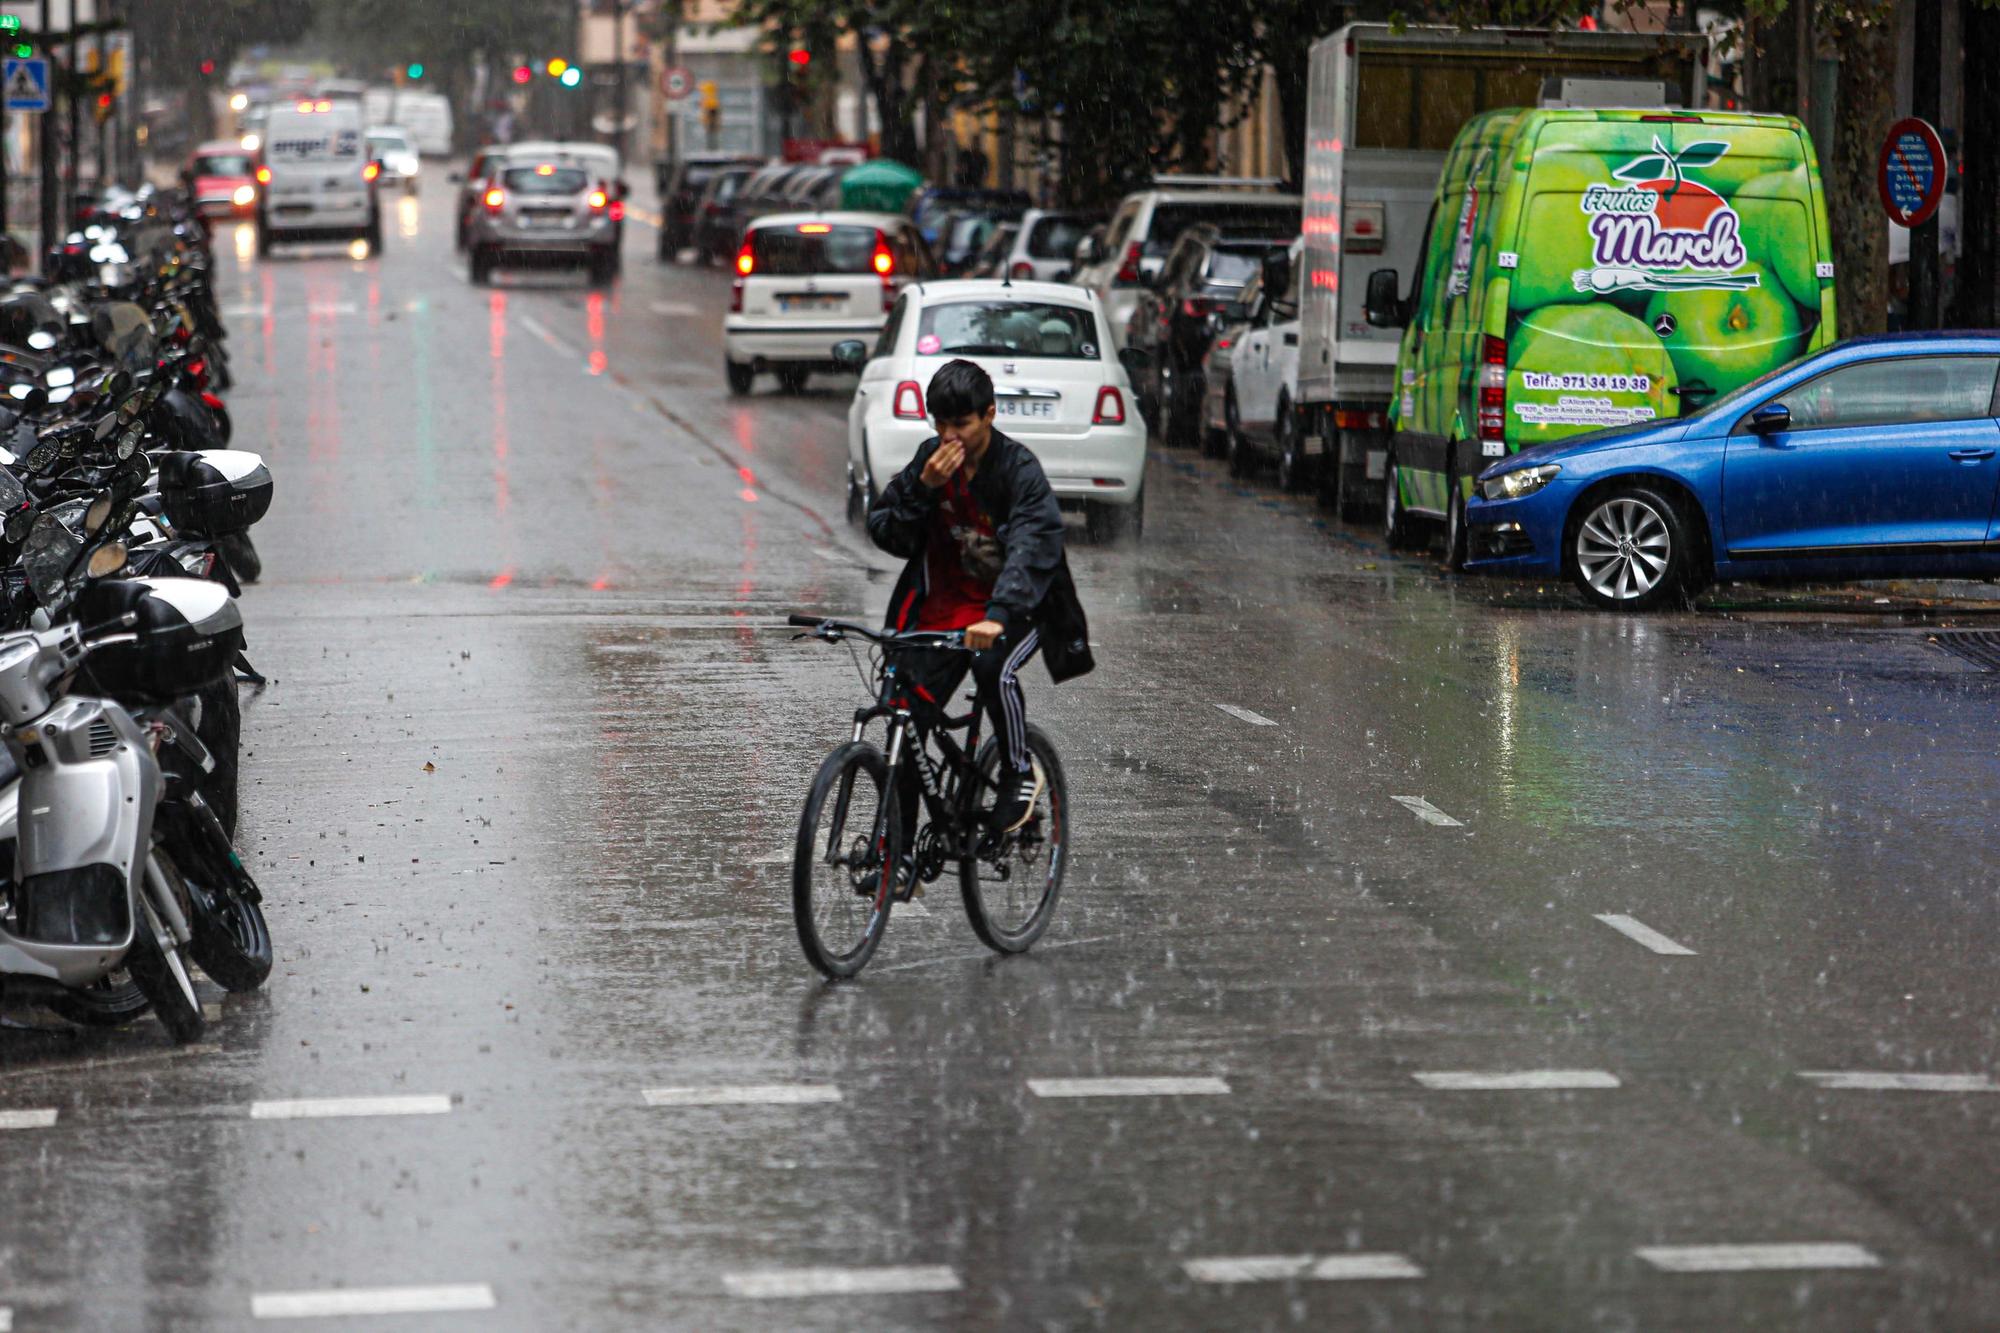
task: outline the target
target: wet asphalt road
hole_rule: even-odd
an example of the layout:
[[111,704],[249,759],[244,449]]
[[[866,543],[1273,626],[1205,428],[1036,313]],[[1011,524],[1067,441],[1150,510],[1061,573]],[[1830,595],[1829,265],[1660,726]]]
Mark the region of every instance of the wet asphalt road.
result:
[[[1060,689],[1030,674],[1030,709],[1063,746],[1076,820],[1068,893],[1047,942],[1024,959],[988,957],[944,884],[892,926],[858,984],[821,985],[793,941],[785,860],[805,784],[863,696],[845,653],[775,628],[790,609],[878,615],[894,572],[842,519],[845,382],[821,377],[803,397],[728,398],[719,368],[724,276],[655,264],[650,226],[628,224],[626,280],[606,296],[561,273],[471,288],[449,247],[447,187],[435,171],[375,259],[328,248],[254,261],[246,235],[221,234],[238,440],[272,460],[280,498],[258,534],[267,580],[244,597],[253,658],[275,681],[246,704],[244,852],[265,885],[280,962],[264,993],[223,1000],[206,1043],[176,1052],[156,1025],[85,1035],[14,1007],[0,1036],[0,1112],[55,1111],[54,1123],[0,1131],[10,1204],[0,1225],[0,1301],[17,1329],[269,1327],[324,1308],[411,1309],[313,1321],[330,1328],[1972,1328],[2000,1309],[1995,986],[1995,678],[1928,641],[1978,612],[1842,590],[1800,599],[1728,590],[1697,613],[1616,620],[1534,587],[1464,583],[1187,454],[1155,455],[1142,545],[1072,549],[1102,668]],[[1087,1078],[1167,1079],[1113,1096],[1044,1096]],[[749,1088],[762,1104],[678,1105],[701,1090]],[[408,1099],[334,1108],[267,1104],[324,1097]]]

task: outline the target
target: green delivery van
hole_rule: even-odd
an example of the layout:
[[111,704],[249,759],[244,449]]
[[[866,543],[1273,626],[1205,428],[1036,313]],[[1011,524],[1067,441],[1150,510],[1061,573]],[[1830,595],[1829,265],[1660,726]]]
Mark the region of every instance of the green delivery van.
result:
[[1534,444],[1686,412],[1835,339],[1834,280],[1820,174],[1808,134],[1794,118],[1736,113],[1590,109],[1515,109],[1486,112],[1464,125],[1447,156],[1414,276],[1384,269],[1371,272],[1364,305],[1370,325],[1403,328],[1391,407],[1384,522],[1392,546],[1416,546],[1442,522],[1450,566],[1464,562],[1463,505],[1474,477],[1493,460]]

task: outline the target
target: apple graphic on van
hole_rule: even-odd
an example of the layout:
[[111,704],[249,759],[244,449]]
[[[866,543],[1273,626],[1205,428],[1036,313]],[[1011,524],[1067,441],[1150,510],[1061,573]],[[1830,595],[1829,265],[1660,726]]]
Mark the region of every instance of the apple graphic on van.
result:
[[1593,184],[1582,193],[1580,207],[1588,215],[1594,268],[1576,270],[1571,277],[1576,291],[1603,294],[1633,290],[1660,290],[1701,285],[1739,288],[1753,284],[1736,276],[1749,259],[1740,234],[1741,218],[1720,194],[1685,175],[1687,169],[1711,166],[1727,153],[1730,145],[1721,141],[1698,141],[1673,151],[1655,134],[1650,152],[1630,159],[1611,173],[1621,184]]

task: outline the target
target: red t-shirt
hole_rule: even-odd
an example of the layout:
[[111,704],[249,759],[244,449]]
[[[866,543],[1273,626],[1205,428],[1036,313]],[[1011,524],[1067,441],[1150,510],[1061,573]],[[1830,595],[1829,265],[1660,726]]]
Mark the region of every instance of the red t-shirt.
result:
[[928,589],[920,607],[915,629],[927,631],[961,630],[986,618],[986,609],[1003,562],[1003,553],[994,535],[994,526],[973,496],[960,474],[954,474],[942,489],[931,524],[926,553]]

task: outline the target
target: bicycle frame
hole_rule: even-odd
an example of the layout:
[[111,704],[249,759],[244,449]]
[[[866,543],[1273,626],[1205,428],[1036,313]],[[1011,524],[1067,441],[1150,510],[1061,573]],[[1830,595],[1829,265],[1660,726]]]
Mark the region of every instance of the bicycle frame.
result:
[[[854,713],[853,741],[863,740],[869,723],[879,718],[887,719],[884,749],[890,794],[897,792],[902,765],[913,758],[909,751],[913,733],[919,797],[931,823],[949,829],[954,836],[954,853],[960,857],[972,855],[978,832],[966,817],[976,806],[980,787],[995,788],[974,766],[980,740],[981,711],[976,703],[966,714],[953,718],[941,703],[936,706],[941,720],[932,724],[918,717],[902,690],[893,653],[885,656],[877,704]],[[932,766],[923,762],[925,741],[934,741],[940,753],[939,769],[946,781],[941,784],[933,776]],[[877,827],[872,833],[879,842],[888,806],[877,812]],[[916,828],[903,831],[907,846],[914,846]],[[959,730],[967,733],[962,746],[953,735]]]

